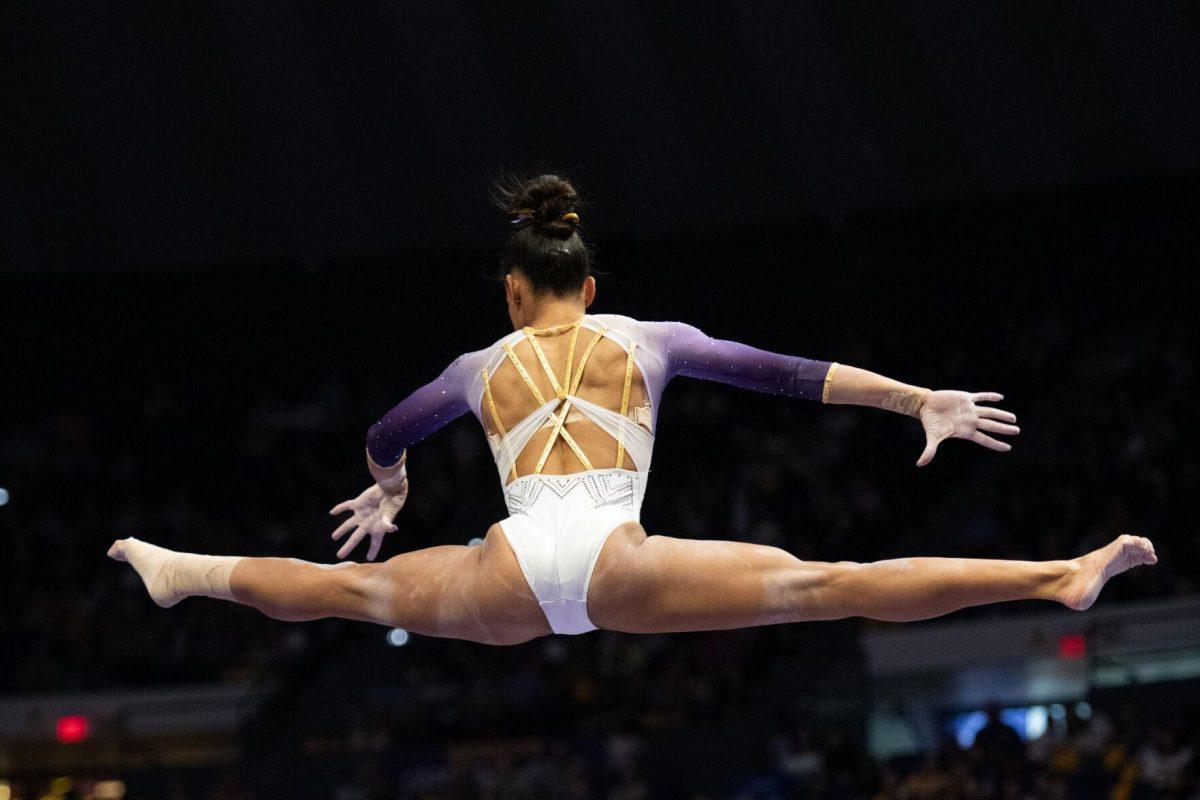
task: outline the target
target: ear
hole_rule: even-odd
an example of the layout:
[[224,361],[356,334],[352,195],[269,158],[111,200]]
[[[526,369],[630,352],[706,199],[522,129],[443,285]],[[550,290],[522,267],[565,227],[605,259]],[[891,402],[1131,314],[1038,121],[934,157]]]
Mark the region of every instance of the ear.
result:
[[519,303],[520,293],[520,287],[519,283],[511,271],[505,275],[505,290],[506,300],[509,305],[514,305]]
[[583,286],[583,296],[585,308],[590,307],[595,299],[596,291],[596,282],[594,276],[589,276],[585,280]]

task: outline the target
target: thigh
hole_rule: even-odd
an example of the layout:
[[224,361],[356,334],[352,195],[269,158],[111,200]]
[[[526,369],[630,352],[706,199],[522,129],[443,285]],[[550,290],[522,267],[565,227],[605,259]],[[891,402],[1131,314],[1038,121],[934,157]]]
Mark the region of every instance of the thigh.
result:
[[374,581],[379,589],[376,594],[386,606],[382,610],[389,623],[423,635],[456,638],[491,644],[516,644],[550,633],[550,628],[499,526],[493,524],[480,546],[439,546],[402,554],[380,565]]
[[804,620],[804,596],[825,579],[828,565],[804,562],[778,548],[742,542],[679,539],[665,536],[648,536],[638,525],[636,530],[615,531],[610,537],[597,564],[588,592],[588,614],[598,627],[626,632],[653,633],[726,629]]

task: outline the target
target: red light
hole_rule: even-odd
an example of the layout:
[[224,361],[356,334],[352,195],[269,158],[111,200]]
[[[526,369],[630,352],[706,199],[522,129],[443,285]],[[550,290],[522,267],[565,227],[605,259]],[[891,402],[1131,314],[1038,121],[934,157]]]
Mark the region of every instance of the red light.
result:
[[1069,659],[1076,659],[1084,657],[1086,653],[1086,638],[1084,635],[1075,634],[1071,635],[1064,635],[1059,638],[1058,647],[1058,654],[1060,658]]
[[56,738],[60,743],[71,744],[81,742],[89,736],[89,721],[86,716],[78,715],[71,715],[58,718],[56,726]]

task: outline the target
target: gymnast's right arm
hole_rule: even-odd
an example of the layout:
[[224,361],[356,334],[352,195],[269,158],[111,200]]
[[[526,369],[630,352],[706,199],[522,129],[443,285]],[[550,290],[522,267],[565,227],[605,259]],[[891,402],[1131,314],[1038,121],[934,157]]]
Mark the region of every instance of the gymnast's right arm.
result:
[[332,537],[336,542],[350,530],[355,530],[337,552],[338,558],[345,558],[365,536],[372,537],[367,560],[375,560],[384,535],[396,530],[393,520],[406,501],[408,490],[406,463],[407,448],[430,435],[467,411],[466,388],[472,369],[470,357],[462,355],[435,379],[411,394],[369,428],[366,439],[366,457],[368,468],[376,482],[356,498],[337,505],[329,512],[334,515],[347,511],[353,512],[333,533]]

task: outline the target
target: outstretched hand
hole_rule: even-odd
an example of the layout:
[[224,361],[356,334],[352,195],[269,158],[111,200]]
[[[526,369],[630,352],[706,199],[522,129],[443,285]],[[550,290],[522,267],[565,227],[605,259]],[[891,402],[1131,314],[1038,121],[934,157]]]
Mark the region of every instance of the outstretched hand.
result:
[[927,465],[934,457],[941,442],[948,438],[960,438],[969,440],[988,448],[1002,452],[1011,451],[1011,445],[991,437],[988,433],[1015,435],[1019,433],[1014,414],[994,407],[978,405],[982,402],[1000,402],[1004,396],[993,392],[970,393],[962,391],[942,390],[931,392],[927,395],[919,411],[919,418],[926,433],[926,446],[917,463],[918,468]]
[[354,499],[343,502],[333,507],[329,512],[332,516],[351,510],[352,516],[343,522],[332,534],[332,540],[337,541],[353,528],[353,532],[337,552],[337,557],[344,560],[366,535],[372,538],[366,560],[373,561],[378,553],[385,535],[397,529],[393,521],[407,498],[407,481],[399,494],[389,495],[378,484],[374,484]]

